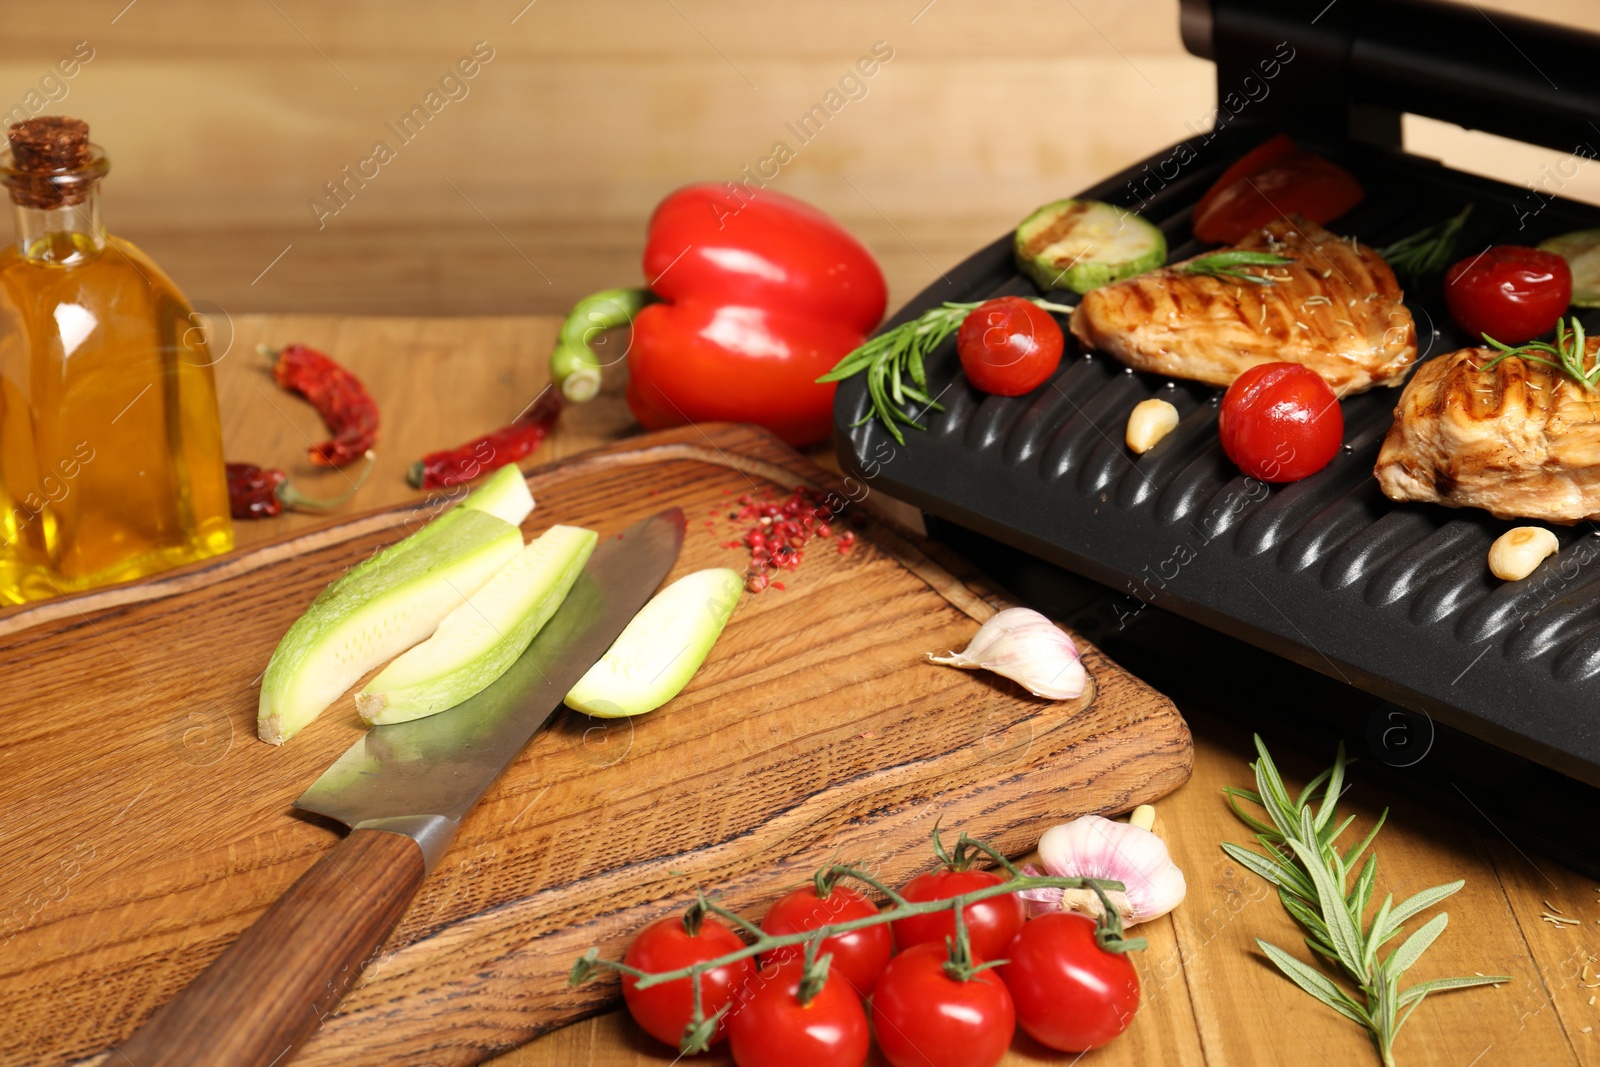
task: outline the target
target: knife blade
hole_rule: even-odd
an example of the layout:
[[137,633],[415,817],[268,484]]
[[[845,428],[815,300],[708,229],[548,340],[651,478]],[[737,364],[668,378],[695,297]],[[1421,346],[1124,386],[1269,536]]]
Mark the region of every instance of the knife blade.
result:
[[293,803],[296,808],[340,821],[351,831],[204,971],[117,1051],[138,1067],[170,1067],[205,1062],[278,1067],[336,1006],[400,920],[426,875],[440,859],[461,820],[559,707],[565,694],[602,655],[668,574],[681,549],[686,522],[680,508],[653,516],[600,543],[561,606],[505,675],[468,701],[436,716],[369,729]]
[[646,520],[599,545],[560,608],[506,674],[477,695],[445,713],[403,723],[373,727],[293,803],[296,808],[335,819],[351,829],[370,827],[403,833],[417,841],[431,870],[460,820],[559,707],[564,696],[604,653],[669,571],[681,547],[685,521],[679,508]]

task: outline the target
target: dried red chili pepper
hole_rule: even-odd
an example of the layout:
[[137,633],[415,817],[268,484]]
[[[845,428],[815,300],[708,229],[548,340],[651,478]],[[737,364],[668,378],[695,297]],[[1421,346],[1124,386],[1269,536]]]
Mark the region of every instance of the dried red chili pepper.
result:
[[320,499],[305,496],[289,483],[286,474],[282,470],[245,463],[226,463],[226,474],[232,519],[243,520],[273,517],[281,514],[284,508],[316,512],[327,511],[348,501],[364,484],[373,467],[375,456],[370,451],[365,454],[366,464],[361,473],[347,491],[334,498]]
[[326,355],[305,345],[292,344],[275,353],[263,346],[262,351],[272,357],[274,378],[281,387],[299,393],[316,409],[334,437],[330,440],[313,446],[307,451],[311,462],[321,466],[342,466],[361,458],[376,444],[379,425],[378,407],[358,377]]
[[562,408],[560,394],[553,388],[547,388],[535,402],[510,424],[455,448],[428,454],[409,468],[407,479],[413,487],[421,489],[444,488],[466,483],[507,464],[517,462],[535,450],[549,434]]
[[232,517],[239,520],[272,517],[282,513],[284,503],[276,497],[276,489],[287,480],[285,472],[275,469],[265,469],[253,464],[229,462],[225,465]]

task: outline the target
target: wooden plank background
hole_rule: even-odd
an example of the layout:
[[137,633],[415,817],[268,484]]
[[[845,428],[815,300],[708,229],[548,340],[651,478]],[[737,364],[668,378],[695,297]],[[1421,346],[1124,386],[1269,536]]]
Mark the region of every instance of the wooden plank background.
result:
[[[441,5],[354,0],[91,0],[9,9],[0,45],[0,105],[29,103],[85,117],[114,162],[104,201],[109,228],[145,247],[197,303],[229,310],[415,314],[556,312],[591,290],[638,282],[644,220],[665,191],[694,180],[733,180],[784,141],[796,152],[773,185],[833,212],[868,243],[888,272],[893,303],[903,301],[1042,202],[1069,194],[1206,125],[1215,101],[1210,64],[1182,51],[1174,0],[819,0],[796,4],[726,0],[477,0]],[[1415,149],[1523,184],[1557,155],[1419,120],[1407,133]],[[787,130],[881,40],[893,55],[808,144]],[[494,53],[408,144],[388,130],[481,40]],[[396,153],[321,226],[308,204],[383,139]],[[1600,29],[1600,6],[1589,0],[1494,0],[1485,9],[1506,8]],[[81,40],[93,56],[70,78],[42,82]],[[1600,166],[1585,166],[1564,192],[1600,200]]]

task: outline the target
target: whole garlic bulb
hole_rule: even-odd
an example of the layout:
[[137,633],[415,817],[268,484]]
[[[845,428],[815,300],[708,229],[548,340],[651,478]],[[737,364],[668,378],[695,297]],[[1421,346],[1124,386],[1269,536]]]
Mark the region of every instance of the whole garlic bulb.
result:
[[[1186,882],[1180,869],[1173,863],[1163,840],[1145,827],[1089,815],[1048,829],[1039,841],[1038,849],[1045,874],[1057,877],[1088,877],[1120,881],[1126,886],[1125,892],[1107,894],[1127,925],[1148,921],[1172,911],[1186,896]],[[1098,896],[1091,890],[1036,889],[1020,891],[1032,916],[1058,910],[1075,911],[1093,916],[1102,910]],[[1036,868],[1024,867],[1025,873],[1040,874]]]
[[1009,678],[1038,696],[1054,700],[1069,700],[1082,695],[1088,685],[1088,677],[1072,639],[1045,616],[1029,608],[1015,607],[999,611],[980,627],[965,650],[943,656],[928,655],[930,662],[967,669],[985,669]]

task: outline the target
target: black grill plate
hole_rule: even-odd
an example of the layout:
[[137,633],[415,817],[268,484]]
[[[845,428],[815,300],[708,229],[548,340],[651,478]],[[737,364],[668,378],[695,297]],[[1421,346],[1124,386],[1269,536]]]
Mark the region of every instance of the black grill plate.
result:
[[[852,426],[869,408],[862,377],[843,383],[836,404],[836,442],[842,463],[871,487],[1128,594],[1112,611],[1131,619],[1146,601],[1228,633],[1584,781],[1600,786],[1600,539],[1591,524],[1555,528],[1563,548],[1522,583],[1502,583],[1488,573],[1485,556],[1492,541],[1512,525],[1475,510],[1389,502],[1370,473],[1399,392],[1383,388],[1345,400],[1346,448],[1324,471],[1299,483],[1272,487],[1244,478],[1222,455],[1215,428],[1220,389],[1131,372],[1108,356],[1080,354],[1067,334],[1068,353],[1054,379],[1027,397],[1005,398],[979,394],[961,377],[952,339],[928,363],[929,385],[945,406],[898,445],[876,422]],[[1532,244],[1552,234],[1600,225],[1600,209],[1465,174],[1401,153],[1346,144],[1311,146],[1351,168],[1368,191],[1366,202],[1329,228],[1378,248],[1475,203],[1457,251],[1465,256],[1494,243]],[[1174,148],[1079,195],[1134,207],[1165,231],[1174,261],[1201,251],[1189,233],[1189,210],[1225,166],[1265,133],[1217,138],[1172,182]],[[1012,267],[1009,233],[930,286],[890,321],[893,326],[943,301],[1041,293]],[[1436,281],[1408,297],[1424,359],[1452,351],[1468,343],[1447,316]],[[1142,458],[1122,444],[1127,415],[1137,401],[1158,395],[1178,406],[1180,427]],[[1284,715],[1294,715],[1295,694],[1284,693]]]

